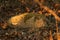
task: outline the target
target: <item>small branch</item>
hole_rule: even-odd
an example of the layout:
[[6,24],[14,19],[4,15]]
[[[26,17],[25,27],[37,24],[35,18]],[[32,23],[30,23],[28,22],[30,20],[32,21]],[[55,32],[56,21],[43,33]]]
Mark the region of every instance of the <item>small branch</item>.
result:
[[43,8],[55,17],[56,20],[60,21],[60,17],[58,16],[57,15],[54,11],[45,6],[41,7]]
[[60,17],[55,13],[56,12],[52,10],[46,6],[42,5],[43,4],[39,2],[39,0],[37,2],[40,6],[40,7],[44,9],[55,17],[56,20],[60,21]]
[[49,32],[50,32],[50,39],[48,40],[53,40],[52,33],[51,29]]
[[56,19],[56,36],[57,38],[56,39],[58,40],[58,21]]

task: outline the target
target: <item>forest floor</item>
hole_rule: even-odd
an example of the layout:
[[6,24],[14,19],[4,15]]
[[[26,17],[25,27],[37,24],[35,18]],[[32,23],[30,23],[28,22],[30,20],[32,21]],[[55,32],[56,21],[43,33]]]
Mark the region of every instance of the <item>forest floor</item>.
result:
[[[60,0],[33,0],[33,1],[32,0],[26,0],[24,1],[24,0],[13,0],[11,1],[11,0],[0,0],[0,40],[50,40],[50,36],[52,36],[52,38],[53,40],[60,40],[60,25],[59,24],[60,24]],[[47,29],[44,29],[45,28],[33,29],[33,28],[18,28],[17,26],[16,28],[13,28],[13,26],[12,26],[7,23],[7,21],[12,17],[20,14],[23,14],[27,12],[27,13],[38,13],[38,14],[40,13],[41,14],[45,15],[50,20],[51,23],[54,23],[52,24],[51,28],[49,27]],[[56,32],[58,34],[58,37],[56,36]],[[57,28],[59,28],[58,32],[57,32]],[[50,29],[52,33],[51,33],[51,35],[50,35]],[[55,22],[57,21],[58,23]],[[49,23],[47,23],[49,25]],[[54,27],[53,29],[52,27]],[[56,25],[57,24],[57,25]],[[20,26],[19,26],[20,27]],[[24,27],[25,27],[25,26]],[[56,26],[57,26],[57,27]]]

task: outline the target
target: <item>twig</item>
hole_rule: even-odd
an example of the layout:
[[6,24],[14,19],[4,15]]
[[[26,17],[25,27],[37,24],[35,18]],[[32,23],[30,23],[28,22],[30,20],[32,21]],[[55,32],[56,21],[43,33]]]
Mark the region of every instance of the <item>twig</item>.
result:
[[40,6],[40,7],[44,9],[54,16],[56,20],[60,21],[60,17],[55,13],[56,12],[52,10],[46,6],[42,5],[43,4],[39,2],[39,0],[37,2]]

